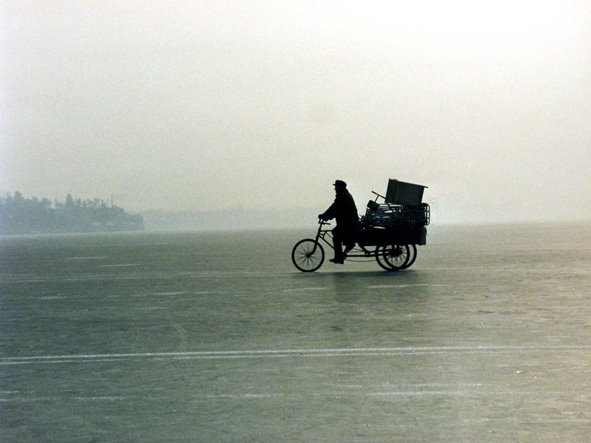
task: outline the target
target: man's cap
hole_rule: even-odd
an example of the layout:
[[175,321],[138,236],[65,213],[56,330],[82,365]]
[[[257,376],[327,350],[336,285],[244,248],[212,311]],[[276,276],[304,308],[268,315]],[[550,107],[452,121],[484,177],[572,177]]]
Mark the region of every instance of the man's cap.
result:
[[334,186],[347,187],[347,186],[346,182],[345,182],[341,180],[336,180],[334,184],[332,185]]

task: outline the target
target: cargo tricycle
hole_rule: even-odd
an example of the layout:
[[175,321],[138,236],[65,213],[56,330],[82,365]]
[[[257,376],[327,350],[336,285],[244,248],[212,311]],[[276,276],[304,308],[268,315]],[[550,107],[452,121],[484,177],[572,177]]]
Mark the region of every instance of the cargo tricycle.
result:
[[[430,208],[428,204],[421,202],[425,186],[390,179],[385,197],[372,191],[376,198],[369,201],[364,215],[360,217],[355,247],[345,254],[345,261],[358,261],[375,260],[381,268],[387,271],[400,271],[408,268],[415,262],[417,255],[417,245],[426,245],[427,227],[430,221]],[[292,250],[291,256],[294,267],[303,272],[314,272],[321,267],[325,259],[325,247],[333,248],[332,231],[328,222],[320,220],[315,238],[306,238],[297,242]]]

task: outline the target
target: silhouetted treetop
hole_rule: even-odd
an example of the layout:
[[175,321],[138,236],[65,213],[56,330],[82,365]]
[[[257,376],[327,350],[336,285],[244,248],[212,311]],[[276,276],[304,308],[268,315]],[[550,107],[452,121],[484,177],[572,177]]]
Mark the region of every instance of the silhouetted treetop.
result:
[[75,232],[100,232],[135,231],[144,229],[143,219],[140,215],[128,214],[120,207],[113,205],[109,206],[105,201],[97,198],[84,200],[76,199],[70,194],[66,195],[65,204],[56,200],[52,202],[46,198],[40,199],[36,197],[26,198],[18,190],[14,195],[8,194],[0,199],[0,234],[56,233]]

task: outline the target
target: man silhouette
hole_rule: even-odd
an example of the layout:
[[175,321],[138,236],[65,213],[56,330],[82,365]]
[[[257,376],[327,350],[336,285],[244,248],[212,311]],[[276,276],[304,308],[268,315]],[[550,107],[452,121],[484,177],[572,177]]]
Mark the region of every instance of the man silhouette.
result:
[[[332,205],[323,213],[319,215],[320,219],[326,221],[335,218],[337,225],[333,230],[334,256],[330,261],[334,263],[343,264],[345,256],[355,245],[358,229],[359,219],[356,206],[353,198],[347,189],[347,184],[341,180],[336,180],[334,184],[336,196]],[[345,246],[345,252],[343,253],[342,246],[344,242]]]

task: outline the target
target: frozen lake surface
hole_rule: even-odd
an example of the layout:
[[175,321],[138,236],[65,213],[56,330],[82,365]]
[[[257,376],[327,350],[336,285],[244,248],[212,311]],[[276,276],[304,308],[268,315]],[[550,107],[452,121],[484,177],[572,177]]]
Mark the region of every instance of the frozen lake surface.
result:
[[419,247],[417,262],[408,270],[394,274],[383,271],[373,262],[336,265],[326,262],[316,274],[299,273],[291,264],[289,251],[298,239],[313,236],[315,230],[224,233],[142,234],[7,237],[0,240],[0,441],[462,441],[591,441],[591,224],[429,227],[428,246]]

